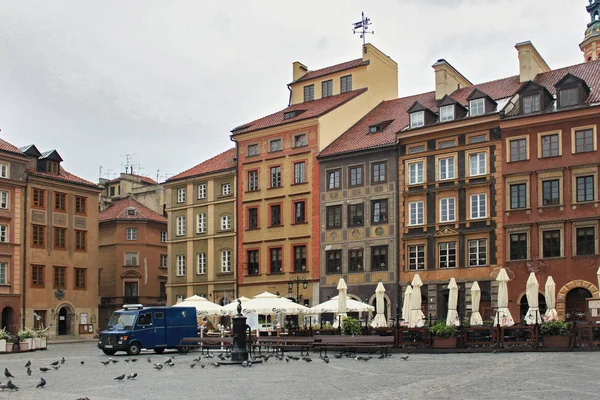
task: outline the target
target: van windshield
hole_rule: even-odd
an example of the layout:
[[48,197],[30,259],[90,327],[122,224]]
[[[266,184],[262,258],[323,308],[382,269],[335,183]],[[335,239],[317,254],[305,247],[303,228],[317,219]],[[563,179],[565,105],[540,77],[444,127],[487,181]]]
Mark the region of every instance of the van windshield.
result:
[[113,313],[108,323],[108,328],[125,329],[132,329],[135,317],[135,314]]

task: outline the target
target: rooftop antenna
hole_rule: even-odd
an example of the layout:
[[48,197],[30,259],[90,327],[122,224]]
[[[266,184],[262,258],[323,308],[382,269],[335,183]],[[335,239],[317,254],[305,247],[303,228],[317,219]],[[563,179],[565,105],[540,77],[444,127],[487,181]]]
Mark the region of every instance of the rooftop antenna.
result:
[[[134,157],[138,154],[132,153],[127,153],[119,156],[125,159],[125,163],[124,165],[125,169],[125,173],[129,173],[128,171],[131,166],[133,165],[132,163],[134,159]],[[122,167],[123,169],[123,165],[122,163]]]
[[374,34],[374,31],[368,31],[369,25],[370,27],[371,22],[370,18],[365,17],[365,15],[363,11],[362,14],[362,20],[353,24],[353,34],[359,33],[361,38],[363,39],[363,46],[366,45],[366,34]]
[[103,167],[101,166],[99,166],[99,179],[103,178],[102,177],[102,173]]

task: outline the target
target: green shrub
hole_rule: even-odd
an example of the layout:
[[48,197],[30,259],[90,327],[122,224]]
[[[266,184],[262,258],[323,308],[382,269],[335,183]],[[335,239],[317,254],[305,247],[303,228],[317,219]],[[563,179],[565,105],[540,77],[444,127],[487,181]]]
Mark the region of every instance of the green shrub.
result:
[[361,328],[360,323],[357,319],[350,317],[344,317],[342,320],[342,324],[341,329],[342,335],[357,336],[361,334]]
[[446,325],[446,323],[440,321],[431,326],[429,329],[432,335],[438,337],[454,337],[455,335],[456,330],[454,325]]
[[546,322],[542,324],[540,329],[542,336],[567,336],[569,333],[568,328],[568,324],[563,321],[555,321],[551,322]]
[[31,329],[27,328],[23,329],[24,330],[19,331],[18,336],[20,340],[27,339],[32,339],[37,337],[37,335],[35,331]]
[[6,329],[7,328],[4,328],[0,329],[0,340],[9,340],[11,335],[10,334]]

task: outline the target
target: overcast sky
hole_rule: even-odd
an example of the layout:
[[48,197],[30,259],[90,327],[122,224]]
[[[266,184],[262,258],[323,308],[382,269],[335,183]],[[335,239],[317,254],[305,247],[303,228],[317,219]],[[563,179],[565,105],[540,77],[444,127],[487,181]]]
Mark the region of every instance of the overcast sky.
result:
[[531,39],[552,69],[582,62],[583,58],[578,46],[590,17],[584,9],[589,0],[452,0],[340,1],[307,0],[300,2],[281,1],[121,0],[1,0],[0,9],[0,137],[18,146],[34,143],[42,151],[56,148],[63,158],[65,169],[94,182],[99,178],[99,166],[116,174],[122,168],[124,154],[134,154],[142,174],[163,180],[166,174],[176,174],[232,146],[228,132],[234,127],[287,107],[293,62],[297,60],[314,69],[361,57],[361,39],[352,33],[351,24],[360,19],[362,9],[371,18],[375,32],[368,40],[399,63],[399,92],[401,96],[434,90],[433,62],[443,57],[471,81],[477,83],[518,74],[518,61],[514,43]]

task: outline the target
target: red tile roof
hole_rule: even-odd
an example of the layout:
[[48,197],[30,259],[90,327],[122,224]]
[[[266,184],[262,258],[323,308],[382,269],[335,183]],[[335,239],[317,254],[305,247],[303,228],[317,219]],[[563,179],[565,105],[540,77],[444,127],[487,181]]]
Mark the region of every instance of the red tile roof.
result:
[[99,190],[101,189],[94,183],[86,180],[68,172],[61,166],[60,171],[58,176],[50,173],[28,170],[27,172],[32,175],[61,181],[89,186],[90,186]]
[[168,182],[196,176],[204,175],[218,172],[233,169],[236,167],[237,163],[235,159],[237,155],[236,148],[232,148],[224,152],[197,165],[166,180]]
[[[108,208],[99,214],[99,223],[117,220],[133,220],[152,221],[167,224],[167,218],[158,214],[149,208],[140,203],[131,197],[127,197],[116,201]],[[128,215],[127,209],[135,207],[136,215]]]
[[[236,128],[231,131],[234,136],[240,134],[280,125],[318,117],[332,110],[364,93],[368,89],[364,88],[312,101],[305,102],[292,105],[280,111]],[[284,119],[284,114],[292,111],[303,111],[294,118]]]
[[21,155],[25,155],[20,149],[13,145],[7,142],[0,138],[0,150],[17,154]]
[[[126,175],[135,177],[140,178],[141,181],[147,184],[152,185],[156,185],[159,183],[149,177],[135,174],[130,174],[128,173],[124,175]],[[121,176],[111,180],[110,183],[117,182],[121,179]]]
[[292,83],[295,83],[305,81],[327,75],[339,72],[345,70],[357,67],[363,65],[368,65],[368,61],[363,61],[363,58],[356,59],[324,68],[312,71],[309,71],[301,77]]
[[585,103],[591,103],[600,102],[600,60],[595,60],[597,61],[588,62],[554,70],[540,74],[534,79],[535,82],[545,87],[552,95],[556,95],[556,91],[554,85],[560,81],[565,75],[569,73],[585,81],[591,90],[589,95]]

